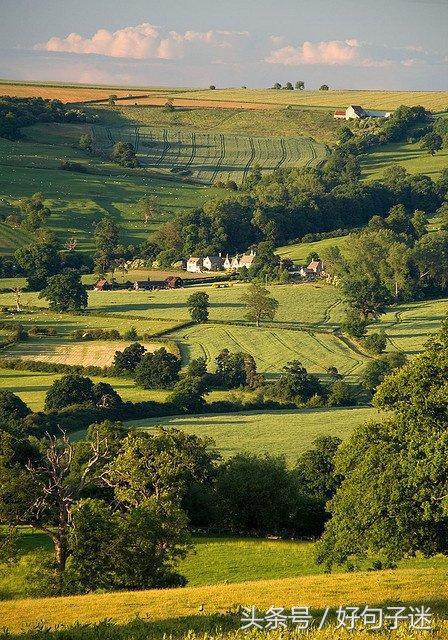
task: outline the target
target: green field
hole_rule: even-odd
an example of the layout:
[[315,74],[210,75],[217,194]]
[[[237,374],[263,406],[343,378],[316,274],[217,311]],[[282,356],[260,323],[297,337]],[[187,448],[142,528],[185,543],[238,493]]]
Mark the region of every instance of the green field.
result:
[[280,167],[315,166],[321,162],[329,152],[326,146],[306,138],[281,138],[251,137],[218,133],[205,133],[204,129],[196,131],[187,131],[169,128],[160,129],[152,127],[135,125],[131,126],[96,126],[92,128],[95,147],[108,153],[116,141],[132,142],[142,166],[166,172],[187,171],[188,175],[205,183],[233,180],[240,184],[254,165],[260,166],[263,171],[270,172]]
[[[17,200],[39,191],[44,193],[52,215],[45,225],[57,233],[63,243],[72,237],[76,238],[79,250],[93,250],[93,225],[105,215],[110,215],[123,229],[121,240],[124,244],[141,242],[161,224],[170,219],[177,210],[199,206],[206,198],[215,195],[220,191],[186,183],[172,176],[168,179],[157,178],[150,174],[131,174],[97,158],[87,156],[72,146],[86,128],[82,126],[53,124],[28,127],[25,131],[27,138],[16,142],[0,139],[0,213],[5,217],[15,212]],[[0,228],[0,253],[9,253],[30,240],[30,235],[1,223]],[[136,204],[138,199],[148,194],[157,196],[161,209],[160,215],[154,217],[146,226]],[[74,161],[89,167],[90,174],[59,170],[59,163],[64,160]]]
[[188,362],[191,358],[204,357],[213,367],[215,358],[225,345],[230,351],[248,352],[253,355],[257,363],[258,370],[271,376],[278,376],[283,368],[290,360],[300,360],[307,370],[325,377],[326,368],[335,365],[340,373],[354,380],[359,373],[365,359],[347,346],[341,339],[330,333],[322,333],[292,330],[283,328],[259,328],[229,325],[209,325],[194,326],[173,332],[168,335],[179,344],[184,362]]
[[331,145],[336,141],[336,132],[341,123],[333,118],[333,113],[326,109],[279,106],[269,109],[226,108],[197,106],[194,102],[191,107],[185,106],[175,108],[173,112],[160,107],[148,106],[124,106],[125,102],[120,102],[114,107],[95,107],[93,112],[101,114],[101,120],[114,125],[129,123],[161,128],[192,130],[200,130],[215,133],[235,134],[259,137],[260,134],[279,137],[308,138]]
[[436,180],[443,169],[448,168],[448,148],[444,148],[433,156],[429,154],[426,150],[422,150],[419,143],[391,143],[381,147],[377,150],[363,156],[361,161],[362,173],[362,177],[369,180],[381,179],[385,169],[394,163],[403,166],[410,174],[423,173]]
[[[179,572],[187,578],[189,586],[201,586],[228,583],[236,583],[254,580],[275,580],[283,578],[317,575],[324,573],[323,566],[315,564],[314,555],[314,543],[310,542],[283,540],[274,540],[245,537],[219,537],[193,536],[194,547],[187,557],[179,563]],[[30,563],[35,556],[29,554],[49,555],[52,550],[52,544],[48,536],[28,527],[18,527],[18,538],[19,562],[14,564],[0,563],[0,590],[3,600],[39,595],[30,591],[33,586],[30,582]],[[399,568],[416,569],[448,570],[448,561],[446,557],[438,556],[428,559],[419,557],[399,562]]]
[[325,435],[337,436],[344,439],[348,437],[356,426],[369,419],[375,419],[378,415],[377,410],[369,407],[341,409],[310,409],[257,412],[245,412],[223,415],[189,416],[178,416],[163,418],[145,419],[138,421],[129,421],[129,425],[141,428],[152,428],[159,425],[175,427],[200,436],[207,436],[212,438],[221,454],[226,458],[241,452],[249,452],[255,454],[272,453],[270,454],[285,455],[290,464],[294,464],[300,454],[309,449],[316,438]]
[[320,254],[322,250],[326,249],[331,246],[338,246],[340,249],[343,255],[348,257],[350,255],[349,244],[349,236],[341,236],[333,238],[327,238],[319,241],[293,244],[280,247],[275,252],[282,258],[288,258],[299,264],[305,264],[307,257],[313,252]]

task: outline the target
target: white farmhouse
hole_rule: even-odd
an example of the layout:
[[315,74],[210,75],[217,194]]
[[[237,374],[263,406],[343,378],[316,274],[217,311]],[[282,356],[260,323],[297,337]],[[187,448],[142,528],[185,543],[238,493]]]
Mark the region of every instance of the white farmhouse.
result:
[[190,272],[195,273],[202,272],[203,262],[202,258],[198,257],[190,257],[187,262],[187,271]]

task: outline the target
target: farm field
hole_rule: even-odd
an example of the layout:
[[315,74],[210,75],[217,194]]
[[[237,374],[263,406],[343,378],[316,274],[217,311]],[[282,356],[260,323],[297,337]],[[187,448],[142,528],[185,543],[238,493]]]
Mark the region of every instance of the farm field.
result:
[[[437,332],[442,321],[448,317],[448,298],[438,300],[429,300],[404,304],[394,307],[390,307],[387,313],[381,317],[380,324],[386,332],[389,342],[388,350],[399,350],[404,352],[410,357],[420,352],[422,347],[433,334]],[[372,326],[377,328],[377,324]]]
[[391,143],[381,147],[376,151],[363,156],[361,160],[362,176],[364,179],[371,180],[381,179],[384,171],[388,167],[392,164],[397,164],[403,166],[410,174],[423,173],[434,179],[438,178],[443,170],[448,168],[448,148],[442,149],[433,156],[429,154],[426,150],[422,150],[419,143]]
[[314,107],[343,108],[353,104],[359,104],[366,108],[392,110],[403,104],[410,106],[422,105],[429,110],[437,112],[445,110],[448,103],[448,91],[407,91],[341,90],[320,91],[314,90],[296,91],[252,89],[218,89],[216,90],[205,90],[190,92],[186,91],[179,95],[182,99],[189,98],[193,100],[212,100],[217,103],[222,101],[253,102],[284,105],[296,105]]
[[[131,344],[130,340],[110,341],[101,340],[81,342],[62,342],[56,338],[43,338],[39,340],[34,340],[16,344],[12,347],[2,352],[3,357],[20,358],[26,360],[36,360],[49,363],[57,363],[71,365],[107,367],[112,365],[116,351],[121,351]],[[166,346],[163,342],[148,342],[144,339],[141,343],[149,353]],[[171,350],[168,345],[167,350]]]
[[206,133],[202,131],[183,131],[177,128],[167,128],[161,129],[145,126],[124,126],[116,127],[95,125],[92,129],[95,147],[108,152],[117,141],[132,142],[142,166],[173,173],[182,172],[206,183],[233,180],[240,184],[254,165],[259,165],[263,171],[270,172],[280,167],[315,166],[325,159],[328,153],[327,147],[310,139],[302,138],[272,138],[212,133]]
[[138,99],[150,102],[153,98],[158,105],[161,99],[166,100],[171,98],[188,101],[194,106],[194,101],[201,102],[223,103],[234,102],[244,105],[248,103],[257,103],[265,107],[271,105],[298,105],[336,108],[356,104],[373,109],[394,109],[403,104],[410,106],[422,105],[431,110],[440,111],[447,107],[448,99],[448,91],[392,91],[370,90],[341,90],[319,91],[315,90],[291,91],[264,89],[219,89],[213,90],[197,88],[193,89],[160,87],[93,86],[82,84],[50,83],[35,83],[3,81],[0,85],[0,94],[22,97],[29,96],[40,96],[44,98],[59,99],[65,102],[84,102],[92,100],[107,100],[111,94],[115,94],[119,99],[128,98],[130,93]]
[[[168,179],[146,175],[128,173],[96,158],[85,155],[73,146],[86,127],[70,125],[67,130],[64,125],[37,125],[26,129],[26,139],[14,142],[0,139],[0,213],[6,216],[14,212],[18,200],[39,191],[43,191],[52,214],[45,226],[55,232],[64,243],[70,236],[76,239],[80,250],[93,250],[93,225],[105,215],[110,215],[123,229],[121,241],[126,244],[140,242],[171,217],[176,210],[192,208],[201,204],[207,198],[216,194],[220,191],[186,183],[172,176]],[[0,224],[0,253],[12,253],[18,247],[29,241],[30,235],[11,228],[7,225]],[[135,203],[144,195],[156,195],[161,208],[160,215],[156,216],[146,225]],[[75,161],[85,165],[89,162],[91,174],[59,170],[60,162],[64,160]]]
[[317,333],[280,328],[276,329],[266,328],[255,329],[249,326],[217,325],[210,324],[184,328],[169,334],[170,340],[176,340],[185,363],[194,358],[205,357],[213,370],[215,359],[224,346],[231,351],[241,351],[251,353],[254,357],[259,371],[268,374],[268,377],[277,377],[285,365],[292,360],[300,360],[307,370],[325,377],[326,368],[336,366],[339,372],[351,380],[356,379],[366,359],[353,351],[339,338],[330,333]]
[[326,238],[319,241],[287,245],[277,248],[276,253],[282,258],[288,258],[299,264],[305,264],[306,260],[310,253],[315,252],[319,254],[324,249],[326,249],[331,246],[338,246],[344,256],[350,257],[349,236],[339,236],[334,238]]
[[[312,138],[316,141],[332,145],[336,140],[336,132],[341,124],[333,118],[332,112],[316,108],[288,107],[272,105],[270,109],[257,109],[239,108],[233,102],[233,109],[217,107],[211,103],[213,108],[193,106],[177,108],[172,111],[160,107],[140,106],[125,106],[123,101],[112,107],[92,107],[90,112],[98,114],[102,122],[115,126],[134,124],[162,128],[188,130],[199,130],[215,133],[226,133],[259,137],[261,132],[277,137]],[[175,98],[174,105],[178,102]]]
[[[97,292],[89,290],[88,314],[77,317],[82,326],[83,319],[101,313],[108,313],[108,321],[113,322],[113,316],[125,314],[126,318],[119,318],[124,328],[125,322],[135,324],[138,331],[145,331],[144,327],[137,320],[154,320],[169,321],[173,325],[191,320],[186,303],[188,298],[194,291],[206,291],[210,299],[210,321],[244,322],[244,304],[240,300],[247,286],[243,284],[233,284],[226,288],[221,288],[200,284],[178,289],[151,291],[129,291],[125,290]],[[285,324],[291,327],[316,328],[323,324],[327,328],[335,328],[342,319],[342,308],[337,288],[321,283],[309,284],[305,283],[297,285],[273,285],[268,287],[271,293],[279,302],[279,309],[272,325]],[[29,307],[47,307],[46,302],[38,297],[38,293],[24,292],[22,296],[22,305],[25,310]],[[0,293],[0,306],[14,307],[14,294],[10,292]],[[111,324],[109,328],[118,328]]]
[[355,407],[342,409],[309,409],[260,412],[254,411],[223,415],[177,416],[131,421],[126,424],[140,428],[149,429],[159,426],[178,428],[195,435],[212,437],[224,459],[241,452],[257,454],[268,453],[285,456],[291,466],[303,452],[311,448],[314,440],[319,436],[330,435],[345,439],[352,433],[355,427],[367,420],[374,419],[379,415],[376,409],[369,407]]
[[446,571],[442,568],[417,568],[388,571],[362,572],[345,574],[341,573],[226,584],[168,589],[97,594],[78,596],[2,601],[2,623],[4,628],[15,631],[33,626],[38,619],[44,627],[54,628],[61,625],[90,624],[107,619],[121,625],[137,617],[150,619],[154,630],[147,636],[153,638],[164,637],[182,629],[182,621],[178,619],[188,616],[188,628],[195,624],[201,629],[206,629],[204,615],[194,618],[202,604],[206,603],[205,615],[228,611],[237,604],[253,605],[264,611],[274,602],[288,608],[302,602],[302,598],[313,610],[340,606],[340,602],[348,602],[352,605],[379,605],[402,600],[405,593],[405,603],[431,606],[437,611],[443,612],[448,598]]

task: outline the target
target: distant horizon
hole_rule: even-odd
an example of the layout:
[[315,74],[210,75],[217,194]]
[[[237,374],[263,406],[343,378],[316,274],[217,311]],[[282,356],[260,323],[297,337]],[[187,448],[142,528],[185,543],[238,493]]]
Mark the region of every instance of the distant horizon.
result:
[[[170,90],[187,90],[209,91],[209,86],[191,85],[175,85],[165,84],[149,85],[127,84],[106,84],[69,81],[24,79],[12,78],[0,78],[0,84],[34,85],[39,86],[45,86],[86,87],[110,89],[117,88],[143,90],[155,90],[159,89]],[[405,89],[369,88],[361,87],[357,88],[339,87],[330,87],[327,91],[334,92],[376,92],[399,93],[448,93],[448,89]],[[289,91],[283,88],[277,90],[267,86],[232,86],[216,86],[214,90],[236,90],[259,91],[272,90]],[[295,93],[301,93],[314,92],[321,93],[321,89],[317,88],[306,88],[302,90],[293,89]]]

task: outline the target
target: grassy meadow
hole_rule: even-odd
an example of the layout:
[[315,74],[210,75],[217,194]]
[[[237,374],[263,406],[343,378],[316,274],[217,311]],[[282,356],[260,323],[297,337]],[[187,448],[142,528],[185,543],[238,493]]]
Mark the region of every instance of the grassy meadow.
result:
[[[208,106],[200,106],[195,102],[188,102],[187,106],[177,107],[172,111],[158,107],[141,105],[139,100],[138,106],[125,106],[124,102],[117,103],[114,107],[104,106],[91,108],[93,113],[100,113],[101,121],[114,125],[128,123],[138,124],[143,126],[176,129],[190,131],[191,130],[259,137],[261,132],[280,138],[311,138],[324,144],[333,144],[336,139],[336,132],[340,125],[329,110],[273,105],[268,109],[248,109],[246,104],[239,105],[230,102],[225,109],[211,102]],[[175,106],[179,100],[174,99]]]
[[364,179],[371,180],[381,179],[384,172],[391,164],[397,164],[403,166],[410,174],[423,173],[436,180],[442,171],[448,167],[448,148],[444,148],[434,155],[430,155],[427,151],[420,148],[420,143],[390,143],[382,146],[373,152],[363,156],[361,160],[362,176]]
[[[150,232],[172,217],[176,210],[195,207],[219,191],[187,183],[172,177],[168,180],[148,174],[132,173],[116,167],[93,156],[89,156],[73,147],[79,137],[87,129],[83,126],[51,124],[27,127],[25,140],[11,141],[0,139],[0,213],[6,216],[14,213],[18,200],[39,191],[43,192],[53,214],[44,226],[54,231],[63,242],[75,237],[80,250],[93,250],[93,225],[105,215],[110,215],[122,228],[122,242],[126,244],[140,242],[147,238]],[[30,241],[30,235],[1,223],[0,228],[0,253],[13,253],[16,248]],[[136,204],[143,195],[155,195],[160,205],[160,214],[155,216],[146,226]],[[73,161],[89,167],[90,173],[63,171],[58,167],[63,160]]]
[[350,436],[355,427],[366,421],[378,417],[378,411],[370,407],[355,407],[351,408],[285,410],[261,412],[253,411],[222,415],[178,416],[131,421],[126,424],[144,429],[151,429],[158,426],[173,427],[203,437],[211,437],[222,456],[228,458],[240,452],[248,452],[254,454],[268,453],[285,456],[289,464],[294,464],[301,454],[312,447],[313,442],[318,436],[329,435],[345,439]]
[[288,258],[292,260],[297,264],[305,264],[308,256],[313,252],[320,254],[321,251],[331,246],[338,246],[344,256],[349,257],[350,255],[350,245],[349,236],[341,236],[333,238],[326,238],[315,242],[297,243],[280,247],[275,252],[282,258]]
[[[354,605],[387,605],[399,603],[431,606],[437,612],[445,613],[448,596],[448,584],[446,580],[446,568],[432,568],[418,568],[344,574],[310,575],[272,580],[262,580],[171,589],[95,594],[80,596],[11,600],[2,602],[2,626],[14,632],[34,626],[38,620],[44,628],[50,629],[60,625],[91,624],[106,620],[122,626],[137,616],[146,620],[148,635],[139,637],[163,637],[152,633],[149,621],[168,635],[178,630],[179,618],[188,617],[188,628],[195,628],[195,615],[200,626],[205,616],[228,612],[240,604],[247,606],[253,605],[263,611],[274,604],[288,608],[298,604],[308,606],[316,611],[328,607],[336,608],[343,603]],[[203,613],[197,616],[202,607]]]

